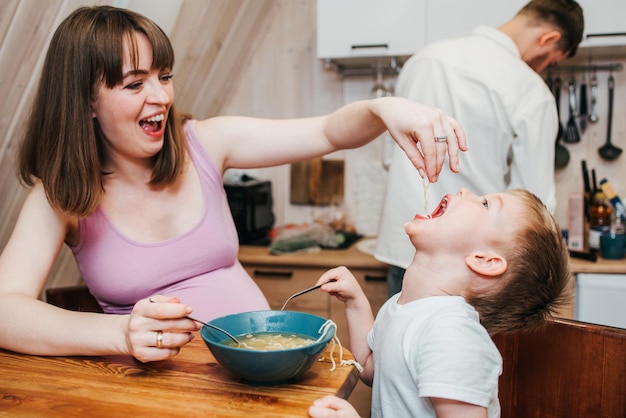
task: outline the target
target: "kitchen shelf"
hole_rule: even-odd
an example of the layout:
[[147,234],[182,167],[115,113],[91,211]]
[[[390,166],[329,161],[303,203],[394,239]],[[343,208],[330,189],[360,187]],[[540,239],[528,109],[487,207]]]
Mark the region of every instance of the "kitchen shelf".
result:
[[553,73],[576,72],[583,72],[622,71],[623,65],[619,63],[614,63],[612,64],[605,64],[573,65],[568,65],[550,67],[543,72],[549,74]]
[[334,59],[330,58],[324,59],[324,69],[337,72],[342,77],[365,76],[376,76],[377,74],[397,76],[405,62],[410,56],[402,56],[384,57],[372,57],[342,58]]

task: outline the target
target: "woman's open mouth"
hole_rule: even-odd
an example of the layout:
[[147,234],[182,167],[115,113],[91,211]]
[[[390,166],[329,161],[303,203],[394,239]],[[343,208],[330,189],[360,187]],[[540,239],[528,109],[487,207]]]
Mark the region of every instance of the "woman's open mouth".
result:
[[447,208],[449,200],[449,195],[445,195],[442,199],[438,205],[435,209],[431,214],[427,215],[416,214],[414,219],[433,219],[442,216],[445,212]]
[[162,112],[161,114],[155,115],[149,118],[140,120],[139,124],[143,130],[150,133],[159,132],[161,129],[165,116]]

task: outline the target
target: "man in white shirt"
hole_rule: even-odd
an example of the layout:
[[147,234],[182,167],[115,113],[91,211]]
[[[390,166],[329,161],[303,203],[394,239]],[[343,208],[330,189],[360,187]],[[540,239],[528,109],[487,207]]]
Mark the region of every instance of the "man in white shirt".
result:
[[460,174],[443,170],[436,182],[427,187],[404,154],[395,148],[392,154],[375,258],[390,265],[388,280],[390,296],[400,291],[404,270],[410,263],[414,250],[404,231],[404,224],[412,219],[415,214],[428,212],[425,202],[462,187],[480,195],[516,188],[524,188],[536,194],[553,214],[556,206],[554,175],[554,150],[558,121],[554,97],[539,73],[546,68],[574,55],[582,38],[584,23],[582,8],[574,0],[532,0],[510,20],[497,28],[477,27],[466,37],[438,42],[426,47],[406,62],[401,71],[396,87],[396,94],[439,108],[459,121],[466,132],[469,151],[460,155]]

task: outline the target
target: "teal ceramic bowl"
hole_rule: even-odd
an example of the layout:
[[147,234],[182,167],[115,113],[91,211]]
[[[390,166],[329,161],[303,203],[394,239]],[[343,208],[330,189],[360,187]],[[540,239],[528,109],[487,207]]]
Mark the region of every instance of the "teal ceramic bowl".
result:
[[236,337],[242,335],[263,332],[280,332],[297,334],[309,337],[317,341],[313,344],[298,348],[264,351],[235,347],[228,344],[229,338],[219,331],[205,325],[201,329],[201,335],[205,343],[215,358],[223,367],[244,380],[260,384],[270,384],[282,382],[295,378],[310,368],[323,352],[336,332],[336,326],[329,326],[325,331],[320,329],[328,320],[319,316],[301,312],[268,310],[239,313],[216,318],[209,323],[225,330]]

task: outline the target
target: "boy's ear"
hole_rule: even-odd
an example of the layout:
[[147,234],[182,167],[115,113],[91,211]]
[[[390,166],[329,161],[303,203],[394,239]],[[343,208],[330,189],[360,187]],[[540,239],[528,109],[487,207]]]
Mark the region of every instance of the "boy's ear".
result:
[[501,276],[507,269],[507,262],[505,258],[496,253],[491,253],[487,254],[481,253],[474,253],[467,256],[465,260],[467,266],[476,273],[485,276]]

